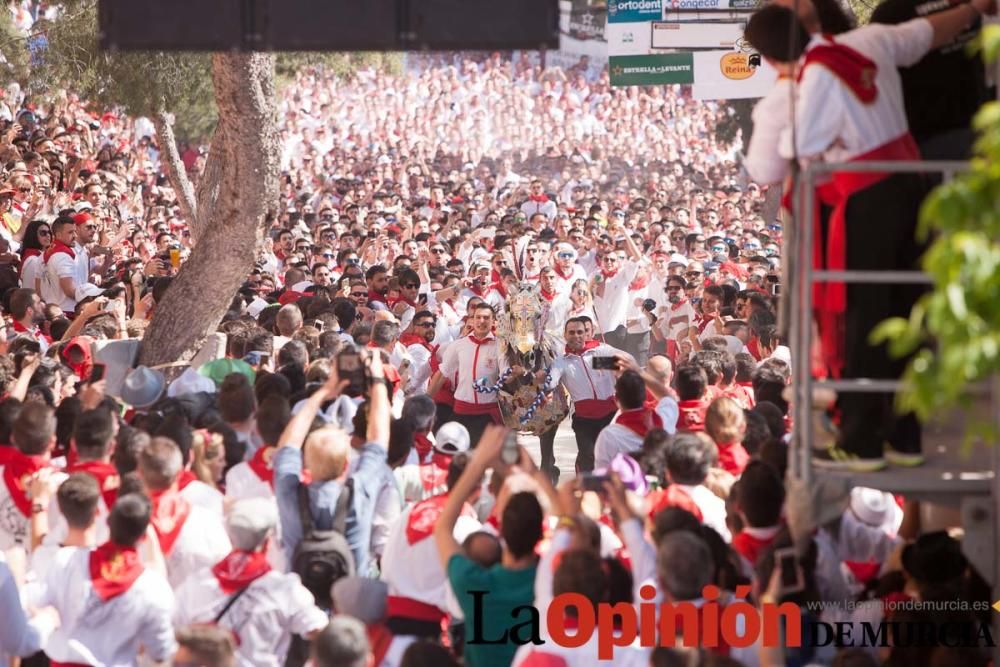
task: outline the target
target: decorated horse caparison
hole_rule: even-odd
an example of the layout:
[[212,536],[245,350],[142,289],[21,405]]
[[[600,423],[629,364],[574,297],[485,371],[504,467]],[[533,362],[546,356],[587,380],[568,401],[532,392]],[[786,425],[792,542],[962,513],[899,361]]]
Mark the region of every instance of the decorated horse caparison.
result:
[[500,355],[505,358],[508,368],[493,387],[479,387],[478,391],[492,391],[497,393],[501,415],[506,426],[517,431],[540,435],[559,424],[570,411],[565,391],[560,385],[549,391],[544,390],[550,380],[549,371],[558,354],[558,343],[546,330],[546,321],[549,315],[549,303],[539,295],[537,285],[521,281],[509,292],[505,309],[499,313],[496,333]]

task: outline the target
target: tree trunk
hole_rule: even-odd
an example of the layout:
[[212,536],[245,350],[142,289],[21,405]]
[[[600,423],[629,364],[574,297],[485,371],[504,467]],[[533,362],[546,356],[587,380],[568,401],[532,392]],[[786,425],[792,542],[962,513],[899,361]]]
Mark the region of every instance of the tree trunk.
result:
[[197,219],[197,204],[193,187],[179,153],[173,131],[172,122],[166,110],[161,108],[153,116],[162,163],[172,186],[183,216],[194,233],[194,229]]
[[220,127],[210,149],[224,166],[211,223],[206,225],[191,255],[156,308],[154,317],[144,338],[140,362],[148,366],[189,359],[217,327],[252,266],[258,241],[263,232],[266,213],[278,190],[279,159],[273,55],[260,53],[248,54],[215,53],[212,58],[212,73]]
[[220,156],[223,152],[215,147],[225,143],[224,126],[220,123],[213,134],[209,150],[202,173],[199,178],[195,195],[198,207],[197,211],[198,217],[196,222],[192,229],[193,241],[197,241],[203,231],[210,225],[215,213],[215,206],[218,200],[223,172],[223,161]]

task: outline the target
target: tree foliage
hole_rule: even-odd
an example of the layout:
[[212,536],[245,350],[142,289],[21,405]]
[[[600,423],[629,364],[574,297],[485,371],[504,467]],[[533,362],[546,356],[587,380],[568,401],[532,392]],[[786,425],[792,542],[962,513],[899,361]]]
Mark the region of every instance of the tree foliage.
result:
[[[933,278],[934,286],[914,307],[908,319],[895,318],[885,321],[873,333],[873,341],[887,341],[891,352],[899,356],[914,354],[903,377],[909,388],[899,395],[900,407],[926,419],[938,411],[958,405],[970,407],[974,395],[970,387],[1000,374],[1000,102],[989,102],[978,113],[973,124],[979,135],[970,170],[936,189],[926,201],[921,212],[920,234],[935,237],[923,260],[923,267]],[[1000,26],[989,26],[983,29],[982,46],[987,62],[994,62],[1000,50]],[[976,424],[968,438],[991,433],[988,425]]]

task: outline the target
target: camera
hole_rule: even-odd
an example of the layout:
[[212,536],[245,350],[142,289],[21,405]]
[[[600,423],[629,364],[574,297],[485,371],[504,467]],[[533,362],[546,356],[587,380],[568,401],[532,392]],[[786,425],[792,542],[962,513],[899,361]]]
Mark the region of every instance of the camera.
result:
[[336,360],[338,377],[342,380],[348,380],[348,385],[343,392],[350,397],[357,397],[365,394],[369,385],[368,371],[360,349],[352,345],[348,345],[337,354]]
[[652,299],[648,298],[643,301],[642,305],[642,309],[648,312],[653,312],[656,307],[656,302]]

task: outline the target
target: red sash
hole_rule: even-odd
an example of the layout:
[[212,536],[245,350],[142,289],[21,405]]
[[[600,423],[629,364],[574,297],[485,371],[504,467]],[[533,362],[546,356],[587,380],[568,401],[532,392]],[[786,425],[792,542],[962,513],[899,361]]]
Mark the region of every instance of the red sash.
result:
[[616,417],[615,422],[627,428],[637,434],[640,438],[644,438],[650,429],[656,428],[663,429],[663,420],[655,411],[643,408],[633,410],[623,411]]
[[89,571],[93,588],[102,601],[106,602],[128,591],[145,569],[135,548],[122,546],[109,541],[89,552]]
[[272,570],[264,551],[247,552],[235,549],[221,561],[212,567],[212,572],[224,594],[230,595],[244,588],[257,579]]
[[740,442],[718,444],[719,466],[723,469],[739,478],[751,458],[748,453]]
[[273,488],[273,483],[274,473],[272,465],[273,456],[276,451],[276,447],[266,446],[262,446],[256,452],[248,464],[251,469],[258,477],[262,481],[266,482],[269,486]]
[[15,448],[11,448],[8,461],[3,470],[3,480],[13,501],[20,512],[26,517],[30,517],[32,504],[27,487],[31,478],[42,469],[49,466],[49,456],[29,456]]
[[[875,81],[878,68],[876,63],[857,51],[843,44],[835,43],[814,46],[806,52],[803,64],[799,72],[798,81],[801,81],[806,68],[813,63],[824,66],[864,104],[871,104],[877,99],[878,91]],[[833,40],[829,35],[827,39]]]
[[386,297],[383,295],[373,290],[369,289],[368,296],[368,302],[379,302],[387,305]]
[[67,467],[67,473],[83,472],[93,477],[98,483],[106,508],[110,510],[116,499],[120,483],[120,478],[117,470],[112,464],[101,461],[79,461]]
[[166,558],[170,555],[177,539],[190,513],[190,505],[177,491],[167,490],[150,494],[153,505],[153,511],[151,521],[158,538],[162,553]]
[[182,490],[184,489],[193,482],[198,481],[197,477],[192,471],[188,470],[182,470],[178,478],[178,490]]

